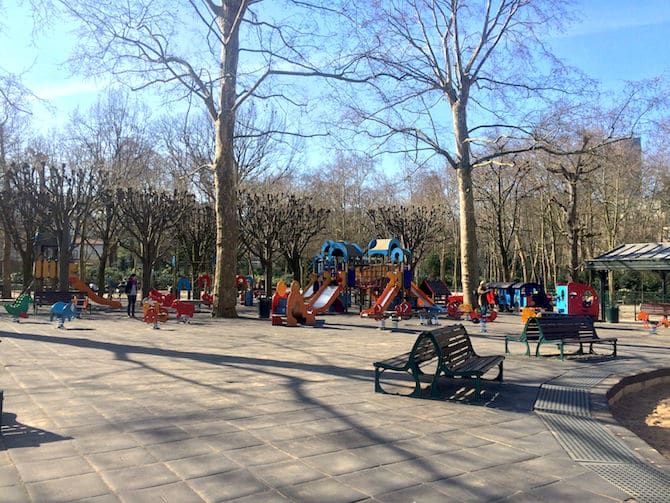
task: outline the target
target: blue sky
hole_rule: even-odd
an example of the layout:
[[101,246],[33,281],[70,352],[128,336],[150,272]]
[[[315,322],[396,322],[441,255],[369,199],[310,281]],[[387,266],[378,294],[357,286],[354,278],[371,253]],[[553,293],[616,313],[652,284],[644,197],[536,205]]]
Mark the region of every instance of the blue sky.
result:
[[[625,81],[651,78],[670,72],[670,0],[575,0],[575,9],[580,20],[569,28],[567,32],[549,40],[558,56],[602,82],[605,89],[618,90]],[[104,83],[87,81],[79,77],[70,77],[62,64],[72,46],[67,26],[57,25],[33,43],[31,39],[32,22],[25,5],[19,5],[16,0],[0,0],[4,5],[4,13],[0,35],[0,67],[7,71],[23,73],[24,82],[34,93],[53,105],[52,113],[37,106],[36,115],[48,118],[47,124],[55,125],[67,119],[67,115],[77,103],[86,108],[95,100],[98,91],[104,87]]]
[[615,89],[620,88],[623,81],[649,79],[670,71],[670,0],[580,0],[576,3],[578,15],[583,19],[570,27],[565,34],[550,40],[557,54],[563,59],[601,81],[606,88]]

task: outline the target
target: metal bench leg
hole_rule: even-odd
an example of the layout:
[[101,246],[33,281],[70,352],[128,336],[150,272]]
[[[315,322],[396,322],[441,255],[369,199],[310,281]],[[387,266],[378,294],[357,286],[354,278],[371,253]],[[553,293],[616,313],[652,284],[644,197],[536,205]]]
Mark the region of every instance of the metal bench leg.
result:
[[375,367],[375,392],[378,393],[385,393],[381,386],[379,382],[380,374],[381,374],[380,369],[379,367]]
[[[413,397],[421,397],[422,395],[420,376],[423,373],[418,369],[409,369],[409,370],[415,381],[415,387],[410,396]],[[435,379],[433,379],[433,383],[431,385],[431,396],[433,392],[433,384],[435,383]]]
[[474,401],[476,402],[480,402],[481,388],[480,376],[476,376],[475,379],[475,394]]
[[502,361],[498,364],[499,370],[498,374],[494,380],[501,382],[503,381],[503,361]]

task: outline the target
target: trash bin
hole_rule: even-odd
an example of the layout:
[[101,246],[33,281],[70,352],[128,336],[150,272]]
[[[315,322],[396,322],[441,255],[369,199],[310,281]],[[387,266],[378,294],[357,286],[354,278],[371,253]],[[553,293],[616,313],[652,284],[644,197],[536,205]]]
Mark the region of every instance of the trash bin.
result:
[[259,318],[269,318],[270,316],[270,300],[267,298],[259,298],[258,303],[258,312]]
[[619,307],[617,306],[611,306],[607,309],[606,314],[606,321],[612,323],[618,323],[619,321]]
[[245,292],[245,306],[253,306],[253,293],[252,291],[249,291]]

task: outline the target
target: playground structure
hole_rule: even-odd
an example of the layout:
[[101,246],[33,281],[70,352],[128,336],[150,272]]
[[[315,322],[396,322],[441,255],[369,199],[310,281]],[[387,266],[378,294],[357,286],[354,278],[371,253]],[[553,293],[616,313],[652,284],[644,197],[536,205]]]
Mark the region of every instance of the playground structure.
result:
[[[642,321],[645,329],[649,330],[652,335],[656,334],[659,327],[663,327],[667,328],[670,327],[670,321],[668,317],[670,316],[670,304],[666,303],[641,303],[639,312],[636,313],[636,321]],[[657,321],[651,319],[651,315],[659,315],[660,319]]]
[[493,293],[493,302],[497,307],[499,311],[519,311],[525,308],[535,308],[549,311],[553,311],[552,299],[546,294],[542,284],[531,282],[491,282],[487,284]]
[[446,313],[446,306],[438,305],[438,299],[434,296],[439,289],[439,295],[442,301],[445,294],[446,285],[436,282],[432,285],[435,291],[421,289],[412,279],[412,273],[407,263],[410,252],[402,247],[399,239],[374,239],[370,241],[364,263],[356,269],[356,284],[360,291],[361,306],[369,303],[370,307],[361,311],[361,316],[372,316],[379,317],[386,313],[390,316],[398,316],[394,309],[405,302],[409,303],[413,311],[421,310],[436,313]]
[[[169,311],[175,311],[177,320],[188,324],[193,317],[195,312],[195,306],[191,303],[179,300],[174,293],[163,294],[157,290],[151,289],[148,297],[143,304],[143,310],[145,302],[150,304],[147,310],[151,308],[155,308],[158,321],[165,322],[169,317]],[[149,322],[153,323],[154,313],[148,313],[151,320]],[[146,311],[144,314],[147,315]]]
[[451,292],[445,282],[439,279],[426,279],[421,283],[420,288],[430,299],[434,304],[447,306]]
[[398,273],[388,272],[387,274],[388,282],[380,295],[376,298],[373,306],[360,312],[361,317],[373,316],[377,318],[383,315],[383,313],[387,311],[391,303],[397,296],[401,288],[400,281]]
[[249,306],[253,306],[254,292],[254,288],[255,282],[253,276],[248,276],[236,275],[236,283],[241,305]]
[[284,281],[280,280],[277,285],[276,290],[272,298],[271,307],[271,319],[273,325],[285,325],[289,327],[295,327],[299,324],[306,325],[316,325],[316,320],[313,312],[309,310],[304,298],[300,291],[300,286],[297,281],[293,281],[289,291]]
[[313,260],[313,272],[308,283],[300,294],[305,311],[294,301],[289,304],[288,298],[294,288],[292,284],[290,293],[285,282],[279,281],[270,305],[272,323],[278,325],[288,321],[291,309],[287,312],[287,307],[291,307],[297,319],[308,319],[312,316],[324,313],[344,313],[351,306],[353,297],[357,296],[361,316],[370,316],[376,319],[391,318],[401,319],[409,317],[416,309],[421,313],[431,313],[431,321],[439,313],[446,313],[446,306],[439,306],[437,302],[446,302],[448,290],[443,282],[432,282],[433,291],[425,291],[412,281],[412,275],[407,264],[408,251],[403,249],[399,240],[393,239],[374,239],[370,241],[366,252],[357,244],[344,241],[325,241],[319,253]]
[[76,301],[76,295],[71,302],[57,302],[53,304],[50,310],[50,321],[53,321],[54,317],[59,318],[58,329],[65,328],[65,321],[71,321],[73,318],[78,317],[79,311]]
[[91,301],[97,304],[109,306],[113,309],[121,309],[122,306],[120,301],[105,298],[99,295],[90,288],[86,283],[76,276],[70,276],[68,280],[71,286],[75,289],[86,294],[87,298]]
[[598,296],[594,288],[589,285],[573,282],[559,283],[556,286],[555,307],[557,313],[571,315],[584,315],[589,316],[596,322],[599,317],[599,305]]
[[500,312],[512,312],[514,309],[514,300],[513,287],[515,283],[511,282],[491,282],[487,285],[493,292],[494,302]]
[[144,299],[142,303],[143,313],[143,320],[145,323],[152,324],[152,329],[160,329],[159,322],[163,323],[167,322],[169,315],[167,311],[160,301],[151,297],[151,291],[150,296]]
[[181,292],[187,292],[187,299],[190,299],[192,290],[191,282],[185,277],[181,277],[177,282],[175,288],[175,294],[177,299],[181,299]]
[[29,293],[21,293],[14,302],[10,304],[8,303],[3,304],[4,307],[8,314],[10,314],[15,322],[19,322],[19,318],[28,318],[27,310],[29,305],[34,302]]
[[322,245],[320,253],[313,260],[314,276],[305,290],[309,299],[310,308],[315,310],[317,314],[328,311],[339,313],[346,312],[351,303],[351,290],[356,284],[356,265],[362,263],[363,251],[359,245],[349,242],[328,240]]
[[201,292],[200,298],[205,305],[211,306],[213,303],[213,294],[211,293],[212,283],[211,277],[207,274],[201,274],[198,278],[196,284],[199,289],[202,289],[202,294]]

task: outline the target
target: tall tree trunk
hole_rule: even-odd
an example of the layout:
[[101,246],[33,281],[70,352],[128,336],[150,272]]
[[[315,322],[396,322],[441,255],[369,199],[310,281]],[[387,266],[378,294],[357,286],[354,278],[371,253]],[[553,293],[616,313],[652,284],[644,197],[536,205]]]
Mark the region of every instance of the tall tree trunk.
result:
[[443,242],[440,249],[439,273],[439,279],[446,282],[446,273],[447,257],[446,246]]
[[80,237],[79,242],[79,260],[78,269],[79,277],[82,281],[86,282],[86,266],[85,243],[86,238],[87,240],[86,220],[87,219],[83,219]]
[[141,261],[142,265],[142,276],[141,283],[138,287],[141,292],[138,290],[138,297],[142,299],[149,296],[149,292],[152,288],[152,277],[153,273],[152,262],[149,258],[142,257]]
[[[108,285],[105,277],[106,267],[109,255],[108,247],[107,247],[106,242],[103,246],[102,252],[100,256],[99,261],[96,279],[100,294],[102,295]],[[111,294],[112,292],[108,292]]]
[[218,18],[224,41],[221,47],[221,67],[219,94],[219,112],[215,119],[215,147],[214,170],[216,226],[216,264],[213,289],[214,297],[212,317],[236,318],[237,292],[235,278],[237,270],[238,226],[237,169],[234,159],[233,143],[235,120],[236,83],[237,79],[239,51],[239,31],[238,16],[242,16],[240,0],[222,2],[222,13]]
[[58,241],[58,288],[63,291],[69,290],[69,283],[68,279],[69,273],[69,265],[71,253],[70,250],[70,226],[69,221],[64,221],[62,231]]
[[469,166],[462,166],[458,170],[459,204],[460,213],[461,259],[461,279],[463,287],[464,303],[474,305],[475,297],[475,291],[477,287],[479,273],[477,251],[476,223],[472,185],[472,168]]
[[273,268],[272,257],[268,255],[268,259],[265,263],[265,292],[267,297],[269,298],[272,296],[273,286]]
[[577,216],[577,189],[576,182],[570,181],[567,186],[569,198],[567,212],[568,210],[567,221],[568,233],[567,238],[570,251],[570,258],[568,274],[570,281],[577,281],[577,273],[579,265],[579,224]]
[[456,145],[456,154],[458,162],[457,173],[459,196],[461,252],[461,279],[465,304],[476,305],[475,293],[477,286],[479,274],[477,236],[472,174],[472,167],[470,163],[470,156],[466,110],[468,90],[467,85],[462,83],[462,96],[452,106]]
[[[11,286],[11,241],[9,236],[9,232],[5,232],[3,228],[3,245],[2,280],[3,284],[2,289],[2,296],[7,299],[12,297]],[[0,125],[0,163],[4,180],[3,186],[6,191],[9,187],[8,177],[6,175],[7,167],[5,145],[5,125],[4,123]],[[28,277],[24,276],[24,287],[27,286]]]
[[[3,284],[2,289],[2,294],[3,298],[7,299],[12,297],[11,284],[11,243],[9,235],[6,231],[3,235],[3,267],[2,280]],[[28,276],[24,276],[24,287],[28,285],[26,283],[32,275]]]

